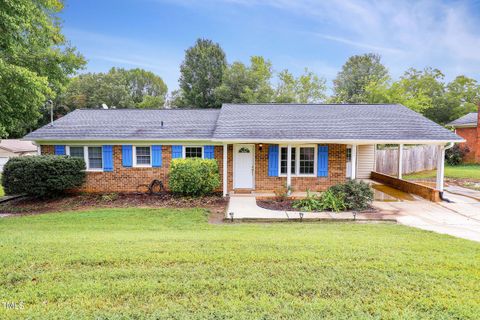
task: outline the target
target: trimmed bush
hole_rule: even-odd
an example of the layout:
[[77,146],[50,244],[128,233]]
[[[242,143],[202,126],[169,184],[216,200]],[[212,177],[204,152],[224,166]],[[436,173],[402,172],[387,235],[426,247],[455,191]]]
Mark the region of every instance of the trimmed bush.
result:
[[455,144],[452,148],[445,150],[445,161],[450,165],[454,166],[462,164],[463,162],[464,157],[469,151],[468,147],[462,147],[458,144]]
[[26,194],[30,196],[41,197],[49,197],[58,195],[69,189],[72,189],[81,186],[85,180],[85,163],[83,159],[64,156],[29,156],[12,158],[5,164],[1,182],[4,188],[6,194],[12,195],[15,194]]
[[174,193],[191,196],[199,196],[206,195],[211,193],[220,186],[220,178],[217,161],[213,159],[206,159],[193,158],[189,159],[173,159],[171,165],[169,172],[169,189]]
[[332,192],[336,195],[343,198],[345,206],[347,210],[363,210],[367,209],[370,204],[373,200],[374,194],[369,184],[362,181],[350,180],[343,184],[339,184],[331,187],[327,190]]

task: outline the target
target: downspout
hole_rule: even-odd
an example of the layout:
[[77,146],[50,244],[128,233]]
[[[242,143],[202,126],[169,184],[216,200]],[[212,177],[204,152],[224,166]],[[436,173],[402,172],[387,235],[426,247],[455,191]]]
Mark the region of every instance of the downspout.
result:
[[[443,201],[450,203],[454,202],[450,200],[449,199],[444,197],[444,193],[443,191],[439,193],[440,199]],[[445,151],[453,147],[454,145],[454,143],[453,142],[449,142],[444,148]]]

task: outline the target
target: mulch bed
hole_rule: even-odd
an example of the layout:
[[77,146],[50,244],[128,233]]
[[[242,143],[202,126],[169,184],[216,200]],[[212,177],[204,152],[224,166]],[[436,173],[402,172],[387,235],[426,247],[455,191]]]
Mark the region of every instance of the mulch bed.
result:
[[224,213],[228,202],[219,194],[202,197],[183,197],[177,196],[167,193],[159,195],[137,194],[122,194],[113,193],[109,194],[85,194],[71,195],[50,199],[21,198],[0,204],[0,213],[5,214],[32,214],[63,211],[70,210],[85,210],[97,208],[116,208],[139,207],[163,208],[167,207],[178,208],[189,208],[198,207],[205,208],[216,214]]
[[[293,207],[293,204],[294,200],[284,199],[280,200],[257,200],[257,204],[258,206],[263,208],[272,210],[289,211],[300,211],[300,210]],[[365,210],[359,211],[361,213],[374,213],[378,212],[378,210],[372,207],[370,207]]]

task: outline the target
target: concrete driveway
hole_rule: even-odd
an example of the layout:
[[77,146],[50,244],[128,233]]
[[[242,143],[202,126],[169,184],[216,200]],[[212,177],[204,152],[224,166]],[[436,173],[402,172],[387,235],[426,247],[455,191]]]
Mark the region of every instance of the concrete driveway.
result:
[[386,214],[394,214],[398,222],[405,225],[431,231],[480,242],[480,202],[474,199],[452,194],[445,192],[445,196],[455,203],[434,203],[423,200],[395,202],[374,202],[374,206]]

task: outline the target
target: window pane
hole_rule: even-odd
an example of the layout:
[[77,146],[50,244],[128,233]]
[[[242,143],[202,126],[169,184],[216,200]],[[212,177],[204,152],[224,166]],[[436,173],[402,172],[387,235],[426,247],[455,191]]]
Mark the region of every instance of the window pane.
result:
[[[287,170],[287,147],[281,147],[281,159],[280,164],[281,168],[281,174],[286,174]],[[291,173],[294,174],[295,174],[296,153],[296,148],[291,148]]]
[[314,166],[315,154],[314,156],[315,149],[312,147],[303,147],[301,148],[300,149],[300,154],[299,173],[302,174],[314,174]]
[[73,157],[84,158],[84,148],[82,147],[72,147],[72,146],[68,149],[70,149],[70,156]]
[[100,147],[89,147],[88,150],[88,162],[89,160],[88,168],[93,169],[101,169],[102,167],[102,148]]
[[138,165],[149,165],[150,163],[150,147],[136,147],[136,160]]
[[351,148],[347,148],[346,153],[347,162],[351,162],[352,150]]
[[186,147],[185,150],[185,157],[188,158],[202,158],[202,147]]

